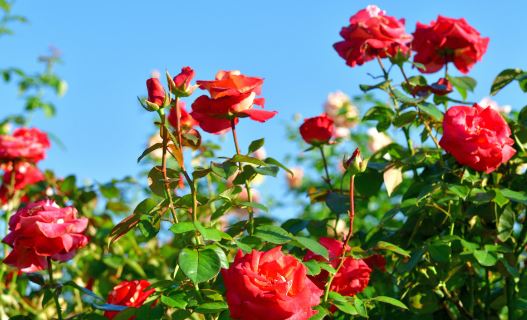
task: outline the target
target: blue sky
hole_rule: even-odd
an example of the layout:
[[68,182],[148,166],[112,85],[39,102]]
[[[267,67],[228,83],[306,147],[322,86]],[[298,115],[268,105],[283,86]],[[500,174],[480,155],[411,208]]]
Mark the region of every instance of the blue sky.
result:
[[[285,136],[284,123],[298,112],[307,117],[321,113],[321,106],[329,92],[339,89],[351,95],[359,93],[358,84],[373,82],[365,73],[379,73],[375,63],[350,69],[333,49],[332,44],[339,40],[339,32],[352,14],[372,2],[366,1],[171,1],[69,1],[63,0],[19,1],[14,5],[14,12],[26,16],[31,23],[15,27],[15,36],[1,38],[0,67],[19,66],[26,70],[40,70],[35,58],[52,45],[62,50],[64,63],[56,70],[69,84],[69,90],[64,98],[57,100],[58,116],[50,120],[37,115],[32,124],[61,137],[67,149],[53,148],[41,167],[54,169],[60,176],[74,173],[83,178],[92,178],[98,181],[138,173],[139,167],[135,160],[144,148],[148,135],[152,133],[151,116],[138,106],[136,96],[145,94],[145,81],[154,69],[168,69],[173,75],[183,66],[190,65],[196,70],[198,79],[212,79],[219,69],[238,69],[247,74],[266,78],[263,93],[269,110],[279,110],[279,115],[265,125],[242,119],[239,127],[241,142],[245,146],[254,139],[265,137],[268,154],[280,158],[289,149],[283,142]],[[470,99],[477,101],[487,95],[494,76],[504,68],[517,67],[527,69],[527,34],[525,30],[526,1],[468,1],[379,1],[375,3],[391,15],[406,18],[407,32],[413,32],[416,21],[428,23],[439,14],[452,17],[464,17],[485,36],[491,39],[488,52],[469,74],[479,80],[478,90]],[[518,109],[527,103],[517,86],[511,86],[495,97],[500,104],[509,104]],[[3,104],[0,117],[19,108],[21,101],[6,90],[2,88]],[[225,155],[233,153],[230,145]]]

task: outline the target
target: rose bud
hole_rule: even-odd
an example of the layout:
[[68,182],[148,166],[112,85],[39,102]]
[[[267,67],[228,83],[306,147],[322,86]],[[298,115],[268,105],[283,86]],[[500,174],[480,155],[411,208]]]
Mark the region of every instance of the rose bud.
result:
[[273,111],[267,111],[254,108],[254,105],[264,107],[264,98],[256,96],[261,95],[261,88],[263,84],[263,78],[251,77],[243,75],[238,71],[219,71],[216,76],[215,80],[209,81],[196,81],[200,89],[209,91],[210,96],[204,95],[197,98],[192,105],[192,110],[191,115],[199,124],[204,131],[215,134],[221,134],[230,131],[232,123],[236,124],[240,118],[248,117],[252,120],[260,122],[264,122],[274,117],[277,112]]
[[360,151],[357,147],[354,152],[350,158],[346,160],[343,161],[343,167],[347,170],[353,175],[366,171],[368,163],[368,160],[364,160],[361,156]]
[[167,96],[163,87],[158,78],[151,78],[146,81],[146,84],[148,93],[148,97],[146,101],[147,106],[154,110],[164,107],[166,102],[169,100]]
[[226,290],[226,299],[232,318],[242,320],[289,319],[306,320],[317,313],[312,308],[320,303],[320,298],[323,293],[307,276],[307,268],[293,256],[282,253],[281,247],[276,247],[268,251],[264,252],[254,250],[250,253],[244,255],[240,249],[229,268],[221,270]]
[[45,158],[46,149],[49,149],[50,143],[47,134],[35,128],[18,128],[13,133],[13,135],[0,135],[0,161],[27,161],[35,163]]
[[[142,306],[148,297],[154,293],[155,289],[146,290],[150,285],[149,281],[143,280],[135,280],[133,281],[124,281],[119,284],[115,286],[109,294],[107,299],[107,303],[115,305],[137,308]],[[109,319],[113,319],[119,312],[113,311],[105,311],[104,316]],[[133,317],[129,319],[136,319]]]
[[448,79],[444,78],[440,78],[438,81],[429,86],[431,92],[435,94],[435,95],[442,96],[451,93],[453,90],[452,85]]
[[[330,289],[345,296],[353,296],[363,291],[367,286],[369,282],[372,270],[363,260],[345,256],[343,264],[332,281]],[[305,254],[304,261],[308,261],[312,260],[329,262],[333,268],[337,268],[340,263],[344,244],[343,242],[334,239],[326,238],[320,238],[319,243],[329,250],[329,261],[321,256],[309,251]],[[329,273],[324,270],[316,276],[309,276],[319,288],[324,289],[329,277]],[[348,245],[345,250],[350,250]]]
[[340,34],[344,40],[334,44],[334,48],[341,57],[346,60],[346,64],[352,67],[359,65],[376,58],[394,57],[399,53],[403,53],[406,57],[410,50],[408,46],[413,37],[405,32],[405,23],[404,19],[397,20],[396,18],[386,15],[385,11],[374,5],[369,5],[365,9],[358,11],[355,15],[350,18],[350,25],[342,28]]
[[325,114],[310,118],[305,119],[303,124],[299,128],[300,133],[305,142],[314,145],[319,145],[328,144],[330,140],[334,135],[334,121]]
[[3,262],[15,267],[24,272],[34,272],[48,268],[47,258],[64,262],[72,259],[78,249],[87,245],[88,239],[84,234],[88,224],[88,218],[77,218],[77,210],[72,207],[61,208],[51,200],[44,200],[31,203],[17,211],[9,220],[9,233],[2,241],[13,248]]
[[196,74],[192,68],[187,66],[182,68],[180,73],[171,79],[167,72],[168,81],[170,88],[171,92],[178,97],[187,97],[191,95],[198,86],[197,85],[191,86],[190,83]]
[[479,32],[468,24],[464,18],[456,19],[438,16],[437,20],[432,22],[428,25],[417,22],[415,33],[413,33],[414,39],[412,43],[412,50],[416,51],[414,58],[414,62],[424,65],[424,69],[420,68],[419,70],[424,73],[433,73],[438,71],[449,62],[453,62],[457,69],[463,73],[467,73],[477,61],[480,61],[487,48],[489,42],[489,38],[482,38]]
[[516,151],[512,146],[514,145],[514,140],[510,138],[511,134],[511,130],[506,122],[498,112],[490,107],[482,107],[475,103],[473,107],[465,106],[453,106],[446,113],[443,120],[443,136],[439,143],[442,148],[453,156],[460,164],[468,166],[475,170],[487,173],[492,172],[515,155]]

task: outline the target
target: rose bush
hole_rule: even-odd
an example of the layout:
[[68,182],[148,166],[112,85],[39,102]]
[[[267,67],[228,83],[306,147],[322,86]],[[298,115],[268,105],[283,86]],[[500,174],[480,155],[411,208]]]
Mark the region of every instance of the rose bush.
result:
[[[174,78],[167,71],[166,81],[155,74],[147,82],[145,97],[139,97],[140,105],[153,117],[151,138],[138,160],[141,164],[141,174],[107,182],[79,183],[74,175],[61,177],[43,167],[42,161],[50,145],[46,134],[29,126],[29,113],[51,106],[43,101],[0,124],[1,211],[6,230],[0,275],[0,319],[278,319],[522,319],[526,317],[527,247],[527,110],[504,106],[483,97],[472,97],[477,82],[466,74],[482,58],[489,42],[464,20],[440,17],[429,25],[418,24],[412,38],[405,30],[404,20],[392,17],[376,6],[369,6],[352,16],[341,32],[342,39],[333,46],[351,68],[371,61],[373,83],[359,85],[364,94],[349,96],[342,92],[328,95],[321,115],[305,119],[298,114],[288,125],[288,150],[283,162],[273,158],[273,149],[257,136],[246,146],[239,144],[237,128],[240,117],[262,122],[277,118],[277,112],[263,110],[263,78],[246,76],[237,71],[219,71],[214,80],[193,82],[196,71],[186,66]],[[524,92],[527,70],[505,69],[493,81],[490,96],[516,81]],[[272,200],[260,187],[263,181],[281,173],[288,187],[287,196]],[[48,69],[33,81],[41,92],[50,85],[59,93],[62,81]],[[300,213],[287,219],[274,213],[279,208]],[[2,69],[6,82],[23,72]],[[442,70],[445,76],[431,78],[427,74]],[[235,154],[225,154],[224,144],[235,150]],[[195,96],[198,87],[208,93]],[[29,94],[26,98],[33,103],[38,98]],[[46,59],[52,65],[56,54]],[[30,80],[24,76],[19,87]]]

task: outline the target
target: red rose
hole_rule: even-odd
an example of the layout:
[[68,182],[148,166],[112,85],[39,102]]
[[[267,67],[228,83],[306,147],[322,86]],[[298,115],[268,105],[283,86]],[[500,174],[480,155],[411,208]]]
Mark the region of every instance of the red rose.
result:
[[190,83],[194,77],[195,73],[193,69],[187,66],[187,67],[182,68],[180,73],[173,78],[174,85],[173,92],[178,96],[184,97],[189,96],[192,94],[196,87],[197,86],[190,86]]
[[386,272],[386,261],[385,257],[379,254],[375,254],[373,255],[368,257],[362,260],[372,269],[373,269],[375,268],[383,272]]
[[45,151],[50,147],[50,143],[47,134],[35,128],[19,128],[14,131],[12,136],[10,135],[0,135],[0,160],[7,161],[15,161],[26,160],[32,162],[37,162],[45,158]]
[[232,119],[236,124],[239,117],[249,117],[253,120],[263,122],[273,117],[278,112],[254,109],[252,105],[264,106],[264,98],[255,98],[260,95],[263,82],[263,78],[250,77],[243,75],[238,71],[221,71],[216,75],[216,79],[212,81],[196,81],[201,89],[209,91],[210,97],[203,95],[197,98],[192,105],[192,117],[197,120],[201,128],[209,133],[218,134],[224,133],[230,130]]
[[365,9],[361,10],[350,18],[350,25],[342,28],[340,35],[345,39],[334,44],[334,48],[341,57],[346,60],[346,64],[352,67],[360,65],[377,57],[384,58],[389,56],[393,57],[399,52],[406,54],[410,51],[407,45],[413,37],[405,32],[405,23],[404,19],[397,20],[395,17],[387,16],[385,12],[374,5],[370,5]]
[[146,81],[147,90],[148,92],[148,96],[147,101],[151,103],[155,104],[159,107],[162,107],[164,103],[166,95],[163,87],[158,78],[151,78]]
[[47,256],[54,260],[63,261],[70,260],[75,254],[77,249],[84,247],[88,242],[88,238],[83,234],[87,227],[88,218],[76,218],[77,210],[72,207],[61,208],[51,200],[44,200],[32,203],[17,211],[9,220],[9,233],[2,241],[13,248],[9,255],[4,259],[4,263],[14,266],[24,272],[34,272],[47,268]]
[[[146,300],[151,294],[155,292],[155,289],[146,290],[151,284],[145,280],[135,280],[133,281],[124,281],[114,287],[108,296],[107,301],[110,304],[119,305],[129,307],[139,307],[143,305]],[[105,311],[104,316],[109,319],[113,319],[119,312],[115,311]],[[132,319],[136,317],[130,318]]]
[[334,134],[334,129],[333,120],[324,113],[322,115],[310,118],[305,119],[303,124],[300,126],[299,130],[302,137],[307,143],[312,144],[327,144]]
[[430,23],[430,25],[426,25],[418,22],[416,26],[416,30],[413,34],[412,50],[417,51],[413,61],[424,65],[425,69],[419,69],[424,73],[432,73],[436,72],[449,62],[453,62],[457,69],[463,73],[467,73],[474,64],[481,59],[487,49],[489,38],[482,38],[479,32],[468,24],[464,18],[456,19],[438,16],[437,20]]
[[10,186],[13,178],[14,185],[13,183],[14,190],[21,190],[28,186],[44,180],[44,174],[35,166],[29,163],[16,163],[14,170],[12,167],[4,173],[2,180],[2,185],[0,188],[0,202],[5,204],[8,200]]
[[[197,125],[197,123],[195,119],[186,111],[185,107],[185,103],[182,101],[178,101],[178,102],[180,109],[180,113],[181,127],[184,131],[192,128]],[[178,126],[177,110],[175,106],[173,106],[170,110],[168,117],[168,122],[173,126],[171,127],[177,128]]]
[[516,152],[512,147],[514,142],[510,137],[511,131],[508,125],[498,112],[490,107],[484,108],[475,103],[473,107],[465,106],[454,106],[449,109],[445,115],[443,121],[443,136],[439,143],[444,150],[453,155],[460,164],[468,166],[478,171],[483,171],[489,173],[495,170],[503,163],[507,162]]
[[[368,285],[372,269],[361,259],[356,259],[349,257],[344,257],[344,263],[338,271],[331,284],[331,290],[339,293],[345,296],[352,296],[363,291]],[[342,255],[343,243],[337,240],[328,238],[321,238],[318,242],[328,249],[329,255],[329,262],[333,268],[337,268],[340,262],[340,256]],[[315,276],[310,276],[314,283],[321,289],[325,288],[329,274],[327,271],[322,271],[321,273]],[[308,250],[304,258],[304,261],[314,260],[321,261],[327,261],[326,259]],[[350,248],[346,246],[346,251],[350,250]]]
[[222,274],[226,290],[226,298],[232,318],[242,320],[277,319],[304,320],[309,318],[317,312],[311,309],[320,303],[320,296],[324,293],[306,276],[306,268],[301,262],[291,255],[286,255],[281,252],[281,247],[276,247],[266,252],[254,251],[245,255],[239,250],[229,269],[223,269]]

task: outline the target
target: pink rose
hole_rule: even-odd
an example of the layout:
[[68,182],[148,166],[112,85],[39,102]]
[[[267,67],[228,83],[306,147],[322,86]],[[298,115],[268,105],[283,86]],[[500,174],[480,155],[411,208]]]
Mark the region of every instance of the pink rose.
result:
[[376,6],[370,4],[367,8],[359,11],[350,18],[350,25],[342,28],[340,34],[344,40],[334,44],[334,48],[341,57],[346,60],[346,64],[352,67],[360,65],[377,57],[383,58],[388,57],[393,57],[399,52],[406,54],[410,51],[408,44],[413,37],[405,32],[405,23],[404,19],[398,20],[391,16],[387,16],[385,12]]
[[12,178],[14,183],[13,185],[14,189],[11,192],[24,189],[26,186],[31,185],[44,180],[44,175],[37,167],[32,164],[25,162],[21,163],[16,163],[14,168],[9,168],[4,174],[2,180],[2,184],[0,188],[0,203],[6,203],[11,199],[7,198],[13,194],[9,194],[9,189],[11,184]]
[[45,158],[46,149],[50,148],[50,143],[47,134],[35,128],[19,128],[14,131],[12,135],[0,135],[0,160],[5,161],[22,161],[24,160],[32,162],[37,162]]
[[15,267],[24,272],[35,272],[47,268],[47,258],[60,261],[68,261],[75,255],[76,250],[87,245],[88,239],[84,234],[88,224],[88,218],[77,218],[77,210],[72,207],[61,208],[51,200],[44,200],[31,203],[17,211],[9,220],[9,232],[3,242],[14,248],[4,260],[4,263]]
[[262,320],[273,319],[306,320],[316,313],[312,308],[320,303],[320,298],[323,293],[306,275],[306,268],[301,262],[291,255],[282,254],[281,247],[277,247],[266,252],[254,251],[245,255],[239,250],[229,269],[223,269],[222,274],[226,289],[226,298],[232,318],[243,320]]
[[510,137],[511,131],[508,125],[498,112],[490,107],[482,107],[475,103],[473,107],[465,106],[454,106],[449,109],[445,115],[443,121],[443,136],[439,143],[444,150],[453,155],[460,164],[468,166],[475,170],[490,173],[497,169],[501,164],[506,162],[513,157],[516,151],[513,147],[514,142]]

